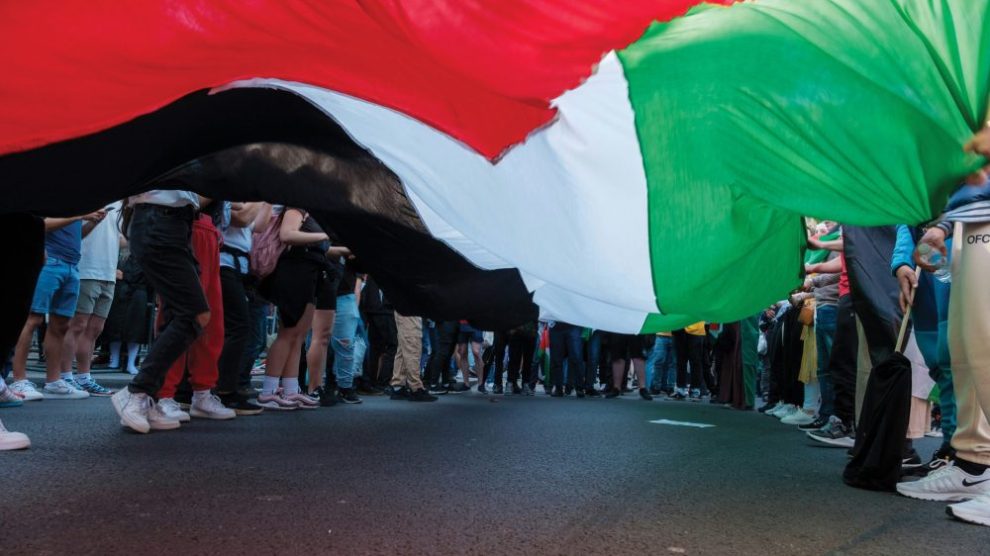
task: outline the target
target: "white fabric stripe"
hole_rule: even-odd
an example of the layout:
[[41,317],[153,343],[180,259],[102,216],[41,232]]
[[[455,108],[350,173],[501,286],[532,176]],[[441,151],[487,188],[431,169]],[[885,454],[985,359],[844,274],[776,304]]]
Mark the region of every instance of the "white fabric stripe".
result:
[[[302,95],[339,122],[358,143],[366,147],[400,176],[428,229],[481,268],[516,267],[528,277],[528,284],[546,283],[536,290],[536,299],[552,317],[577,324],[600,326],[606,320],[615,331],[639,331],[646,313],[656,311],[649,252],[646,180],[625,78],[615,53],[604,58],[597,73],[579,87],[557,99],[558,121],[536,132],[494,165],[456,140],[398,112],[322,88],[274,80],[252,80],[231,85],[284,88]],[[588,300],[597,300],[594,314],[587,311]],[[612,316],[605,315],[613,305],[617,309]]]

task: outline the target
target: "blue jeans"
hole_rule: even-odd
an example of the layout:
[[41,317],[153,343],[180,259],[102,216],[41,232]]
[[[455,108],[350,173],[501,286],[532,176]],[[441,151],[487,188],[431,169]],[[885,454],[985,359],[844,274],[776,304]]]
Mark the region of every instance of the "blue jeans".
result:
[[818,379],[820,387],[821,405],[818,414],[823,417],[828,417],[834,414],[835,390],[829,366],[829,361],[836,329],[837,305],[824,305],[817,308],[815,327],[818,357]]
[[673,345],[673,338],[669,336],[656,336],[654,347],[646,363],[647,382],[653,389],[666,390],[671,388],[675,379],[676,369],[676,358]]
[[554,327],[550,329],[550,354],[551,358],[550,379],[552,386],[559,388],[563,386],[565,381],[564,366],[565,358],[567,362],[567,383],[576,388],[590,387],[593,382],[586,379],[583,358],[583,328],[563,322],[557,322]]
[[75,314],[80,288],[80,282],[77,265],[71,264],[55,257],[48,257],[38,277],[31,307],[31,313],[40,314],[52,314],[68,318],[72,318]]
[[357,336],[359,332],[359,326],[361,322],[355,294],[348,294],[337,297],[337,304],[335,320],[331,336],[331,345],[335,355],[333,368],[339,388],[352,388],[355,374]]

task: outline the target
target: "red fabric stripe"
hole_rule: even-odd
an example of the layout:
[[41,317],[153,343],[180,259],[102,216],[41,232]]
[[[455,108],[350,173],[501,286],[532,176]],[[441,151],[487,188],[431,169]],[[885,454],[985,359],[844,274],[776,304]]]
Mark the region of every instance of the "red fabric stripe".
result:
[[306,82],[343,92],[402,111],[455,137],[491,158],[554,117],[547,102],[585,79],[604,52],[634,42],[651,20],[678,16],[698,0],[539,0],[224,0],[33,0],[0,3],[0,154],[28,149],[104,129],[158,108],[192,91],[255,76]]

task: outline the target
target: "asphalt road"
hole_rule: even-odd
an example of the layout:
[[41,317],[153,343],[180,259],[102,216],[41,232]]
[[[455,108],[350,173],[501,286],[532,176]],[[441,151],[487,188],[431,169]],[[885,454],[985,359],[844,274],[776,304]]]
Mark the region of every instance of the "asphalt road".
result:
[[[797,430],[760,415],[689,402],[642,402],[630,394],[617,401],[486,396],[473,393],[443,396],[438,403],[422,404],[368,397],[363,405],[239,418],[230,422],[195,421],[180,430],[142,436],[122,430],[107,399],[36,402],[0,413],[9,428],[29,433],[35,445],[28,451],[0,453],[0,554],[277,554],[554,554],[913,555],[990,554],[990,530],[950,520],[941,505],[844,487],[839,476],[846,457],[843,450],[814,447]],[[713,424],[705,429],[650,423],[657,418]],[[923,457],[935,449],[935,440],[921,444]]]

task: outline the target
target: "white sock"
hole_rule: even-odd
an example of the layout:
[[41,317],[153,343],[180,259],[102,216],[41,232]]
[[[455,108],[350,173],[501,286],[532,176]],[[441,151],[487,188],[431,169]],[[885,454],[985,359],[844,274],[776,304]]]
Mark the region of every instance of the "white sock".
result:
[[211,394],[211,390],[197,390],[193,392],[193,400],[196,401],[204,399],[209,398]]
[[277,389],[279,385],[280,377],[274,377],[265,375],[263,380],[262,393],[268,395],[274,394]]
[[69,371],[65,372],[61,372],[59,377],[63,380],[72,379],[73,377],[73,373],[72,371]]
[[127,368],[131,369],[135,368],[135,364],[140,346],[137,344],[128,344],[127,363]]
[[294,377],[292,378],[282,378],[281,381],[282,388],[285,395],[289,395],[299,393],[300,390],[298,377]]
[[76,373],[75,380],[80,383],[89,383],[92,379],[90,371],[85,373]]
[[112,368],[115,368],[119,366],[120,360],[121,342],[117,341],[110,343],[110,362],[109,366]]

